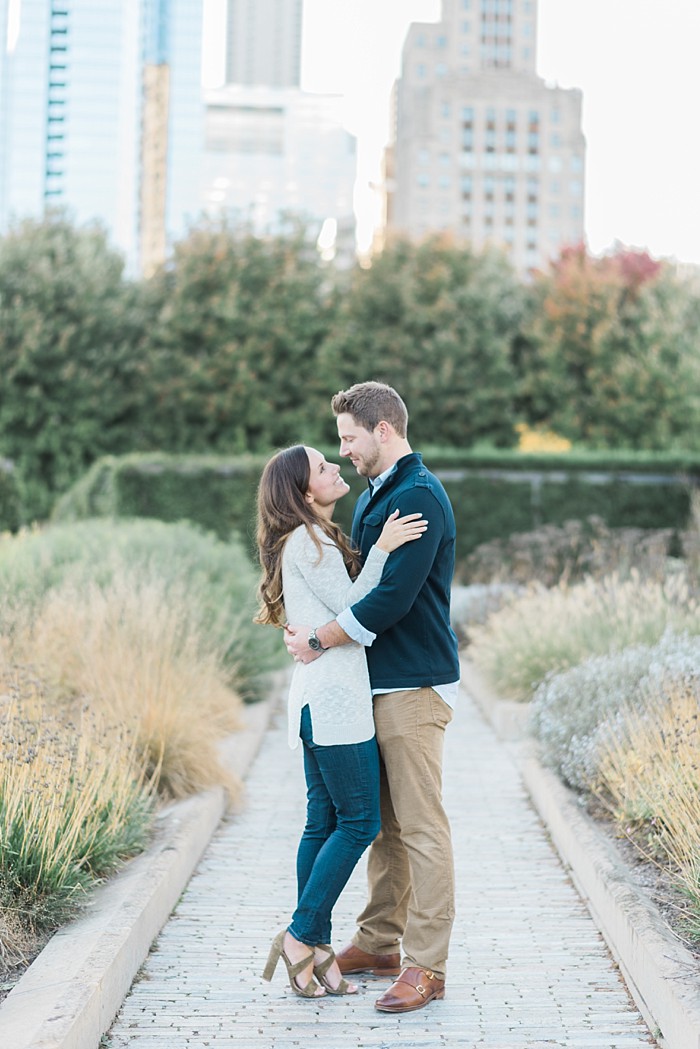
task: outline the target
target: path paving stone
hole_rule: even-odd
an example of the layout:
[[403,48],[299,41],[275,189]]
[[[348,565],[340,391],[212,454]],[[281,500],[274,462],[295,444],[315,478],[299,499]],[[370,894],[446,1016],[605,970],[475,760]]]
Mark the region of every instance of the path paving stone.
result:
[[[403,1017],[377,1013],[372,1003],[388,982],[363,978],[358,996],[310,1002],[292,996],[281,962],[271,985],[260,979],[272,937],[288,922],[293,905],[295,849],[302,826],[305,800],[300,752],[287,748],[284,714],[276,715],[247,781],[246,806],[221,826],[176,910],[150,954],[109,1034],[111,1049],[225,1049],[433,1049],[465,1047],[492,1049],[638,1049],[655,1045],[585,907],[571,883],[531,805],[511,756],[465,693],[447,734],[445,798],[453,829],[457,875],[457,917],[453,935],[445,1000]],[[365,895],[365,871],[361,862],[335,911],[334,940],[338,948],[348,941]]]

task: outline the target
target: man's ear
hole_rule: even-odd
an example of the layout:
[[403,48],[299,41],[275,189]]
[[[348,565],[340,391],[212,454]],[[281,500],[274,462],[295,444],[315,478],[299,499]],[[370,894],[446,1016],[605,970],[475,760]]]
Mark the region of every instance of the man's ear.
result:
[[381,420],[377,425],[377,429],[379,432],[379,440],[384,443],[394,434],[394,429],[391,424],[384,420]]

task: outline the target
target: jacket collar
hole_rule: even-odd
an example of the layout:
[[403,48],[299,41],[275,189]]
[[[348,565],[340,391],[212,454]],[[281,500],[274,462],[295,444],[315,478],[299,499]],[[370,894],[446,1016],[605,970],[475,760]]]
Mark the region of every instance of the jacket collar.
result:
[[375,488],[368,478],[369,497],[371,501],[374,496],[391,488],[412,468],[422,463],[422,455],[416,452],[412,452],[400,458],[388,471],[385,471],[386,476],[382,484]]

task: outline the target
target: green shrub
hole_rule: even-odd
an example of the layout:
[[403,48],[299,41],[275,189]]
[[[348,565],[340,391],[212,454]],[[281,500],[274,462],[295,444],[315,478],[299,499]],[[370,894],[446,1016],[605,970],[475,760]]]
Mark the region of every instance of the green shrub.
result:
[[7,460],[0,459],[0,531],[16,531],[20,526],[22,520],[21,499],[18,484],[12,463]]
[[[682,479],[700,475],[700,460],[696,457],[595,454],[539,455],[497,451],[425,449],[425,463],[441,478],[453,504],[457,525],[457,578],[468,577],[462,562],[482,542],[530,531],[548,522],[554,524],[598,514],[608,527],[682,529],[689,513],[690,490]],[[258,481],[267,456],[184,456],[136,455],[103,458],[56,503],[54,520],[75,520],[90,516],[150,517],[168,521],[190,520],[225,539],[235,530],[254,557],[255,503]],[[352,493],[337,505],[336,520],[349,531],[354,501],[367,484],[346,462],[342,470]],[[338,461],[337,448],[320,447],[330,461]],[[652,474],[651,484],[630,481],[632,474],[638,479]],[[588,483],[591,476],[606,483]]]
[[515,533],[506,539],[494,539],[477,547],[465,560],[463,574],[470,584],[487,584],[505,581],[521,585],[537,582],[550,587],[561,581],[577,582],[589,575],[597,579],[615,573],[627,578],[633,567],[642,577],[661,579],[666,575],[669,557],[675,554],[677,538],[672,529],[652,531],[634,528],[610,529],[600,518],[591,517],[584,521],[567,521],[563,526],[544,525],[532,532]]

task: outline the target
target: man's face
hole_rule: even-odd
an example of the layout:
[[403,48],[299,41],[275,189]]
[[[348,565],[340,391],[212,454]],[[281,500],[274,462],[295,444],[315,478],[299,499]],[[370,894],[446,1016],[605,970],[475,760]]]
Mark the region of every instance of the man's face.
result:
[[377,476],[382,472],[380,467],[381,447],[376,431],[369,431],[362,426],[356,423],[350,413],[344,413],[337,416],[337,425],[340,442],[340,455],[349,458],[360,475],[372,478]]

